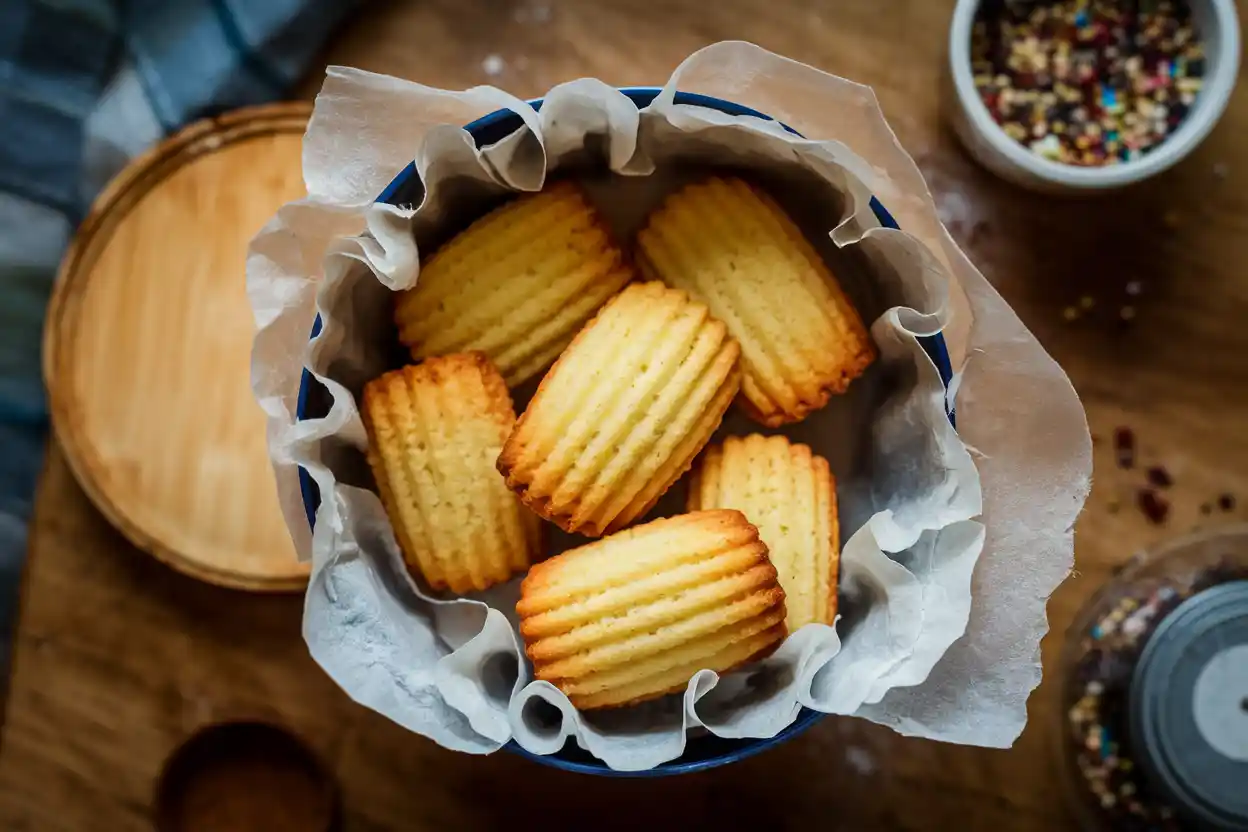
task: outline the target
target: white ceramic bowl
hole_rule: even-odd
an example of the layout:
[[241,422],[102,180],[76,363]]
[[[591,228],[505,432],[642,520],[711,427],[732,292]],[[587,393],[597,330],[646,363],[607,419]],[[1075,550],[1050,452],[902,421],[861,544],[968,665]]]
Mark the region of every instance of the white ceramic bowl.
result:
[[970,56],[972,24],[981,0],[959,0],[954,11],[949,38],[949,75],[953,89],[948,114],[956,133],[973,157],[1000,177],[1033,190],[1070,193],[1107,190],[1138,182],[1167,169],[1189,154],[1209,133],[1224,110],[1235,85],[1240,57],[1240,31],[1234,0],[1190,0],[1194,25],[1205,45],[1206,67],[1203,86],[1185,119],[1167,139],[1137,160],[1105,167],[1082,167],[1064,164],[1041,157],[1007,136],[993,119],[974,86]]

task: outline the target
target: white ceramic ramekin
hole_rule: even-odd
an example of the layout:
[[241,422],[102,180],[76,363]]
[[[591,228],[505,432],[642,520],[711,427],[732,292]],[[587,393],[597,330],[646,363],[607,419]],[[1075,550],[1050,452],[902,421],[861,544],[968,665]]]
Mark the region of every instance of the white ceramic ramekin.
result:
[[949,38],[949,74],[953,92],[948,105],[948,115],[955,131],[972,156],[990,170],[1009,181],[1039,191],[1065,193],[1101,191],[1132,184],[1167,169],[1189,154],[1210,132],[1227,105],[1237,79],[1241,48],[1239,23],[1234,0],[1190,0],[1195,26],[1205,45],[1206,67],[1203,86],[1184,121],[1164,142],[1137,160],[1104,167],[1079,167],[1052,161],[1036,154],[1007,136],[993,119],[974,86],[970,56],[971,27],[981,0],[959,0],[954,11]]

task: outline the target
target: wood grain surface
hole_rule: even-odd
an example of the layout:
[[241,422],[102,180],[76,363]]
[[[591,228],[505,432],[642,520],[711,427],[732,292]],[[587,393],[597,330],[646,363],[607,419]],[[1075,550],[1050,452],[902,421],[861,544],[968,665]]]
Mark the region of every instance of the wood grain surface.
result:
[[265,445],[264,420],[249,389],[249,367],[254,328],[242,268],[249,239],[281,204],[304,196],[299,147],[310,111],[305,103],[256,107],[192,125],[137,159],[105,189],[77,233],[60,270],[45,329],[44,360],[53,423],[78,478],[101,510],[137,545],[179,569],[215,583],[258,590],[298,589],[306,584],[307,566],[297,563],[292,542],[280,514]]
[[[939,77],[952,0],[795,0],[791,2],[605,0],[591,3],[423,0],[372,4],[333,43],[325,59],[453,88],[493,82],[525,97],[540,94],[555,83],[588,74],[616,84],[658,83],[692,50],[719,39],[742,38],[873,86],[901,141],[920,163],[954,235],[1073,378],[1097,438],[1094,491],[1077,528],[1077,571],[1049,602],[1051,633],[1043,645],[1046,679],[1030,701],[1030,724],[1014,748],[1000,752],[907,739],[861,721],[831,718],[775,751],[720,770],[673,779],[621,781],[562,774],[504,753],[477,759],[446,752],[348,701],[313,665],[299,636],[299,599],[252,597],[194,583],[135,551],[90,505],[53,447],[39,494],[0,756],[0,828],[26,830],[145,830],[156,775],[164,757],[199,725],[238,716],[274,719],[291,727],[327,760],[342,785],[348,830],[579,828],[981,829],[1052,830],[1071,828],[1056,767],[1057,700],[1052,676],[1064,629],[1081,603],[1139,548],[1197,525],[1230,521],[1245,512],[1216,508],[1218,495],[1248,493],[1248,447],[1242,426],[1248,413],[1248,285],[1242,265],[1248,258],[1248,106],[1242,84],[1210,140],[1178,168],[1132,191],[1084,202],[1038,197],[999,183],[964,157],[939,121]],[[1163,494],[1172,507],[1164,523],[1152,523],[1135,507],[1146,465],[1163,464],[1176,482]],[[1140,461],[1130,470],[1116,466],[1110,437],[1118,427],[1131,427],[1140,442]],[[1087,297],[1093,307],[1069,322],[1063,313]],[[1120,319],[1126,304],[1136,313],[1129,325]]]

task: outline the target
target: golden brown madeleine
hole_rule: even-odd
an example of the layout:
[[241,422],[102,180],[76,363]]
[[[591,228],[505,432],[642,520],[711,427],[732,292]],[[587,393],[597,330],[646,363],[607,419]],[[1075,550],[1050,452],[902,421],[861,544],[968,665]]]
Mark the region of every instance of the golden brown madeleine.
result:
[[551,364],[585,322],[635,274],[578,185],[564,180],[534,195],[521,196],[487,215],[445,244],[422,267],[415,287],[398,295],[395,314],[401,341],[417,360],[430,356],[473,350],[483,351],[495,362],[509,386],[514,387]]
[[540,520],[520,504],[493,464],[515,421],[513,406],[501,374],[482,352],[431,358],[420,365],[389,372],[364,386],[362,414],[370,438],[368,456],[383,504],[409,568],[419,572],[432,587],[461,593],[503,582],[526,568],[540,553]]
[[579,334],[546,376],[504,447],[497,464],[509,484],[531,509],[569,531],[595,536],[618,530],[644,515],[689,466],[710,437],[739,388],[738,347],[721,322],[711,318],[705,305],[691,301],[685,293],[654,282],[631,285],[609,302]]
[[792,444],[786,437],[754,434],[743,438],[733,437],[706,449],[692,476],[687,505],[689,511],[725,508],[740,510],[758,529],[787,596],[787,626],[790,632],[812,622],[832,625],[836,617],[839,558],[839,535],[835,483],[827,461],[802,444]]
[[707,668],[722,673],[770,653],[785,638],[785,596],[756,529],[737,511],[718,509],[652,521],[564,553],[532,568],[523,582],[517,610],[522,635],[537,678],[554,683],[579,710],[621,706],[683,690],[694,673]]
[[742,349],[742,406],[753,419],[771,427],[800,420],[826,404],[831,394],[841,392],[874,361],[875,349],[863,321],[813,246],[793,222],[768,195],[736,178],[713,178],[674,192],[652,215],[637,240],[643,272],[687,292],[710,307],[712,315],[725,322]]

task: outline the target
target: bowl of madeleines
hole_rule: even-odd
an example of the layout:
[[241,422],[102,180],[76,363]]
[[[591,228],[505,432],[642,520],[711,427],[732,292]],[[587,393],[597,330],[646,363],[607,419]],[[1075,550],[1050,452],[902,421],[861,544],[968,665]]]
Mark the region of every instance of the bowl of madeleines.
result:
[[[574,177],[551,176],[540,191],[516,195],[456,229],[423,258],[415,287],[393,293],[395,356],[390,369],[365,383],[357,405],[368,438],[367,465],[407,570],[422,587],[451,598],[519,581],[514,620],[534,679],[552,684],[583,714],[627,708],[682,692],[700,670],[727,673],[766,659],[795,631],[811,623],[836,626],[842,537],[835,470],[811,445],[776,431],[798,425],[849,389],[878,357],[867,324],[829,265],[771,192],[737,170],[699,174],[666,194],[630,240],[619,240],[586,189]],[[739,760],[795,736],[822,715],[803,708],[795,721],[768,739],[727,739],[704,732],[690,737],[681,757],[640,773],[655,776],[693,771]],[[554,767],[599,774],[620,774],[571,742],[552,754],[533,754],[512,741],[506,748]],[[502,109],[465,127],[479,148],[499,141],[522,125],[520,115]],[[378,198],[378,203],[410,203],[421,185],[411,165]],[[676,103],[766,119],[765,115],[720,99],[677,92]],[[953,373],[943,340],[938,333],[920,341],[947,386]],[[304,370],[297,418],[317,417],[313,377]],[[314,481],[301,470],[301,487],[309,524],[315,524],[319,497]],[[680,480],[684,506],[651,520],[656,504]],[[717,431],[732,407],[756,428],[727,435]],[[621,90],[641,109],[660,92],[656,87]],[[554,533],[573,541],[549,557],[545,541]],[[882,227],[898,226],[874,198],[870,206]]]

